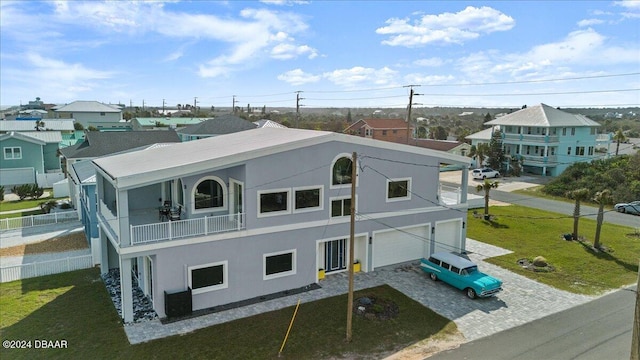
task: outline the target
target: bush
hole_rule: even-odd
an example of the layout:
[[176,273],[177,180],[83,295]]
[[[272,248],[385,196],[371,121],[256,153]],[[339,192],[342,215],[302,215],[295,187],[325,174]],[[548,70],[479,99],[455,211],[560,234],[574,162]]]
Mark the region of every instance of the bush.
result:
[[13,193],[18,196],[19,200],[23,200],[29,196],[29,191],[30,193],[31,186],[27,184],[26,184],[15,186],[11,189]]
[[50,213],[51,210],[57,206],[57,201],[55,200],[49,200],[49,201],[41,203],[40,204],[41,210],[42,208],[43,213],[47,214]]
[[5,191],[4,186],[0,186],[0,201],[4,201]]
[[547,261],[544,257],[540,256],[538,256],[533,259],[533,265],[537,267],[544,267],[548,266],[548,262]]

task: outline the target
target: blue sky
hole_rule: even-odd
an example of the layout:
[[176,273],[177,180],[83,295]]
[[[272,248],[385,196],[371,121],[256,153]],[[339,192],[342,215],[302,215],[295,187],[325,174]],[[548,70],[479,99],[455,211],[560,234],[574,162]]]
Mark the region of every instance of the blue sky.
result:
[[421,85],[414,88],[416,106],[451,106],[516,107],[544,102],[552,106],[640,106],[640,1],[496,1],[474,2],[440,1],[147,1],[143,2],[1,1],[0,15],[0,105],[17,105],[39,97],[47,103],[67,103],[77,100],[96,100],[104,102],[154,106],[194,103],[196,97],[198,106],[231,107],[234,95],[239,106],[295,107],[296,91],[300,92],[305,107],[407,107],[410,85]]

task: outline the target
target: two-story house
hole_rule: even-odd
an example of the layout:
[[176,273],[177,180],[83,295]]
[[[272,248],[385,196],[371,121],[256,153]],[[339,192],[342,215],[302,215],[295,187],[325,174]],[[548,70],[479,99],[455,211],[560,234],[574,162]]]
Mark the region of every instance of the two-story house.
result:
[[[445,203],[438,192],[440,164],[456,164],[465,170],[470,167],[468,158],[422,148],[329,132],[280,128],[260,128],[220,136],[95,159],[102,274],[119,267],[124,322],[133,321],[132,274],[145,294],[151,297],[154,308],[160,317],[166,316],[165,293],[189,291],[193,310],[205,309],[305,287],[319,281],[319,268],[328,274],[347,271],[348,241],[350,235],[351,183],[355,181],[355,257],[365,272],[384,266],[418,259],[436,251],[461,251],[465,250],[468,171],[461,171],[462,194],[456,203]],[[355,151],[358,163],[353,164],[352,155]],[[352,175],[353,165],[357,170],[356,179]]]
[[122,121],[122,111],[119,107],[112,105],[104,104],[97,101],[75,101],[68,104],[57,106],[53,109],[55,119],[56,118],[63,119],[67,118],[72,119],[81,124],[85,128],[92,126],[98,127],[102,123],[112,123]]
[[[598,123],[582,115],[569,113],[544,104],[528,107],[484,123],[494,128],[499,127],[502,134],[503,149],[505,154],[511,156],[517,156],[523,160],[524,171],[540,175],[557,176],[573,163],[591,161],[597,157],[595,152],[596,146]],[[473,134],[466,138],[478,141],[480,137]],[[483,130],[484,135],[487,130]]]
[[176,131],[183,142],[217,136],[236,132],[248,130],[257,128],[258,126],[251,122],[234,115],[227,114],[203,121],[196,124],[190,125]]
[[414,127],[408,125],[404,119],[396,118],[370,118],[366,119],[360,119],[345,129],[344,133],[378,140],[389,141],[399,143],[407,143],[407,140],[413,136]]
[[0,135],[0,146],[2,153],[0,160],[0,185],[8,187],[13,185],[36,184],[41,187],[51,187],[53,183],[64,178],[58,153],[59,143],[63,140],[60,131],[33,131],[29,132],[11,132]]

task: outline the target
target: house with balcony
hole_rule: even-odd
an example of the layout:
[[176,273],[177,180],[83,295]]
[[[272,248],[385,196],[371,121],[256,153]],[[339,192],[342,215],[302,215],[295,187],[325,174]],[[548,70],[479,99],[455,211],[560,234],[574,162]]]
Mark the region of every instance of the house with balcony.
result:
[[[598,139],[598,129],[601,125],[581,114],[573,114],[544,104],[528,107],[484,123],[491,126],[491,132],[497,128],[501,131],[504,154],[510,156],[516,156],[523,160],[523,168],[525,172],[549,176],[558,176],[568,167],[574,163],[581,162],[589,162],[599,157],[595,151]],[[488,133],[486,129],[481,132],[467,136],[478,145]]]
[[[329,132],[281,128],[259,128],[235,133],[94,159],[96,178],[102,273],[119,268],[124,322],[133,320],[132,287],[136,284],[150,298],[159,317],[169,316],[173,305],[169,300],[172,294],[187,294],[191,310],[207,309],[306,287],[320,282],[320,268],[329,276],[348,270],[351,205],[351,183],[355,182],[355,241],[354,258],[359,260],[362,271],[372,271],[380,267],[419,259],[435,251],[465,251],[468,171],[461,171],[461,195],[446,203],[440,193],[439,172],[440,164],[454,164],[468,170],[469,158],[433,150]],[[353,164],[352,154],[357,153],[357,163]],[[352,176],[353,165],[357,176]]]
[[54,117],[58,119],[75,119],[76,122],[81,124],[84,128],[88,128],[90,126],[98,127],[105,123],[114,123],[122,121],[122,109],[116,105],[110,105],[95,101],[75,101],[68,104],[57,106],[52,109]]

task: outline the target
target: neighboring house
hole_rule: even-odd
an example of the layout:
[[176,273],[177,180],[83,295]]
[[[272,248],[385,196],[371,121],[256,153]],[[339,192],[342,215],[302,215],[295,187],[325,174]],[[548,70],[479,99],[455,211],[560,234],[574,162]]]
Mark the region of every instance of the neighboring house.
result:
[[57,106],[53,109],[56,118],[60,118],[75,119],[75,121],[81,124],[85,129],[91,126],[97,127],[102,123],[110,123],[122,121],[122,110],[118,107],[105,104],[95,101],[75,101],[69,104]]
[[223,115],[217,117],[200,122],[200,123],[187,126],[177,131],[178,134],[183,142],[211,137],[248,130],[255,129],[257,125],[234,115]]
[[266,127],[281,128],[287,128],[287,127],[281,124],[271,120],[267,119],[262,119],[260,120],[252,122],[257,125],[258,128]]
[[[568,113],[544,104],[534,105],[484,123],[494,128],[499,126],[502,136],[503,148],[506,156],[517,156],[523,160],[524,171],[536,174],[552,176],[558,176],[568,167],[574,163],[581,162],[587,162],[599,157],[595,151],[598,136],[597,131],[600,124],[582,115]],[[466,138],[471,138],[474,134]]]
[[[40,123],[38,127],[40,131],[57,131],[63,134],[70,134],[74,132],[74,120],[72,119],[63,120],[53,119],[42,119],[37,121]],[[11,132],[31,132],[36,131],[36,120],[4,120],[0,122],[0,134],[3,134]]]
[[489,144],[490,141],[494,130],[499,129],[499,125],[495,127],[491,127],[467,136],[464,138],[471,141],[471,145],[477,147],[477,145],[482,143]]
[[179,117],[153,117],[145,118],[139,117],[131,119],[131,125],[134,131],[149,130],[165,130],[182,128],[191,125],[197,124],[210,118]]
[[413,126],[410,127],[404,119],[394,118],[370,118],[359,120],[345,129],[344,133],[378,140],[389,141],[397,143],[407,143],[407,139],[413,137]]
[[469,154],[471,147],[469,144],[462,142],[450,140],[416,139],[411,139],[409,144],[412,145],[434,150],[443,151],[448,153],[462,156],[466,156]]
[[0,185],[7,187],[16,185],[37,183],[40,187],[48,187],[64,177],[58,155],[59,143],[63,140],[59,131],[33,131],[31,132],[12,132],[0,135],[0,146],[2,153],[0,160]]
[[173,131],[140,131],[118,132],[104,132],[90,131],[85,134],[83,141],[75,145],[66,147],[61,149],[62,161],[69,183],[69,194],[71,202],[81,215],[80,210],[77,206],[79,203],[80,187],[80,181],[71,169],[75,162],[90,160],[103,156],[158,143],[163,143],[180,142],[178,135]]
[[[355,209],[356,213],[354,258],[359,260],[363,271],[371,271],[380,267],[419,259],[437,251],[465,251],[468,171],[461,171],[461,193],[458,201],[445,204],[439,193],[439,169],[442,164],[454,164],[468,170],[470,159],[438,151],[329,132],[280,128],[261,128],[95,159],[102,274],[116,267],[120,272],[123,318],[126,323],[133,320],[132,274],[143,292],[151,297],[155,311],[162,317],[176,304],[165,300],[170,293],[186,292],[195,311],[304,287],[319,282],[319,268],[329,275],[347,271],[349,255],[351,183],[356,180]],[[358,152],[357,179],[352,178],[352,152]],[[167,221],[163,204],[171,204],[174,221]]]
[[[96,173],[93,163],[90,161],[81,161],[73,164],[70,171],[74,173],[73,178],[78,180],[78,201],[77,206],[81,214],[80,219],[84,227],[85,236],[93,252],[95,252],[93,244],[99,239],[98,223],[97,218],[97,204],[95,175]],[[93,263],[100,263],[98,259]]]

